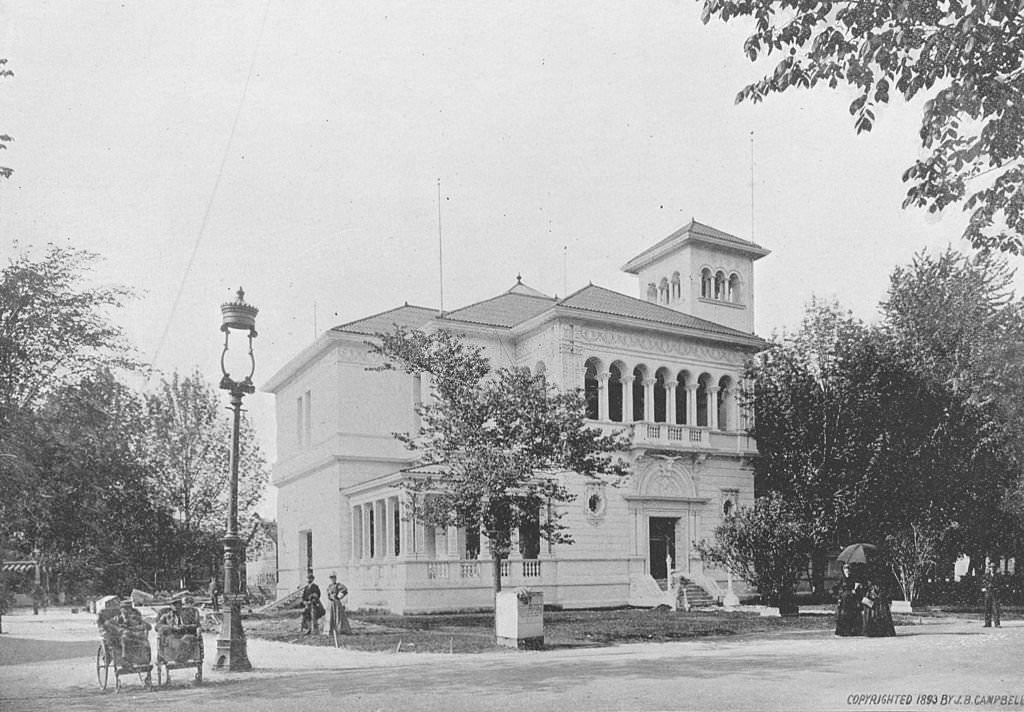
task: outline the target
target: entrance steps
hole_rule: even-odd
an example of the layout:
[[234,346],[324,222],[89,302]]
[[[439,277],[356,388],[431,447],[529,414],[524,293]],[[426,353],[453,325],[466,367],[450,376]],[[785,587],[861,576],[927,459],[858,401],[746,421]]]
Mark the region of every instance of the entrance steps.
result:
[[630,578],[630,605],[638,607],[655,607],[666,604],[676,610],[687,610],[691,608],[704,608],[718,605],[716,598],[697,583],[678,574],[672,575],[672,585],[665,591],[663,587],[668,583],[664,578],[660,582],[648,574],[633,574]]
[[651,608],[663,605],[673,606],[673,597],[671,592],[663,590],[658,584],[656,580],[647,573],[630,574],[629,606]]
[[255,611],[258,613],[265,613],[273,611],[298,607],[301,600],[302,592],[302,588],[299,588],[294,591],[265,605]]
[[692,581],[681,576],[677,576],[678,586],[676,597],[676,606],[677,610],[683,610],[687,608],[700,608],[713,607],[717,605],[717,600],[702,587]]

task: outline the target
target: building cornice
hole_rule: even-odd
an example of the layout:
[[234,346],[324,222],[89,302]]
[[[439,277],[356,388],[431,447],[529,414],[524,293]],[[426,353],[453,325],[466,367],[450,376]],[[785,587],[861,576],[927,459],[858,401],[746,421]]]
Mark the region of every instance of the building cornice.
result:
[[726,345],[738,347],[750,353],[756,353],[766,348],[767,342],[753,334],[748,336],[716,334],[702,330],[647,321],[636,318],[586,310],[576,307],[556,306],[549,310],[512,328],[511,333],[517,338],[527,335],[553,321],[582,322],[603,327],[617,327],[637,331],[644,331],[712,343],[718,345]]

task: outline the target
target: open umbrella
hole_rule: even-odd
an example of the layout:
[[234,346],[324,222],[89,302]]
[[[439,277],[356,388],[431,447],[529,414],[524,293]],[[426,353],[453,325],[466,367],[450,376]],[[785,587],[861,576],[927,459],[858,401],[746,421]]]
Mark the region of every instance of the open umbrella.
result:
[[844,548],[837,557],[837,561],[850,564],[863,563],[867,563],[870,559],[877,551],[877,547],[869,543],[854,543]]

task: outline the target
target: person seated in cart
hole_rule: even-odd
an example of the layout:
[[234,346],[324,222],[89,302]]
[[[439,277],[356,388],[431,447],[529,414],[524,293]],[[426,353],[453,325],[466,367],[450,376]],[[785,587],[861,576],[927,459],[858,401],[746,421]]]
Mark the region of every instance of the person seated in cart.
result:
[[198,632],[200,621],[198,611],[193,607],[183,605],[185,595],[174,596],[171,602],[171,608],[164,611],[158,619],[156,627],[159,637],[159,648],[164,659],[169,662],[184,662],[193,658],[196,644],[199,639]]
[[113,654],[116,662],[124,662],[137,665],[146,665],[150,663],[150,650],[148,635],[151,625],[143,620],[141,613],[134,607],[131,599],[126,599],[120,602],[118,614],[101,622],[104,638]]

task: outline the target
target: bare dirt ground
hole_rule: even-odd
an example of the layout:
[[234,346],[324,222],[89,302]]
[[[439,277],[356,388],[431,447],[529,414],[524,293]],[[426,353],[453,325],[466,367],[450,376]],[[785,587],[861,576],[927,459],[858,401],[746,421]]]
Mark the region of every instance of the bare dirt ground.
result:
[[[1024,643],[1024,621],[1010,620],[998,629],[983,629],[977,620],[942,619],[923,625],[899,625],[896,639],[835,638],[829,630],[657,643],[635,643],[606,647],[525,652],[506,651],[471,654],[368,652],[249,639],[249,655],[256,669],[245,674],[206,670],[207,682],[195,687],[182,670],[169,687],[148,692],[134,679],[122,693],[100,692],[95,679],[96,632],[91,615],[52,609],[39,617],[24,614],[4,617],[4,635],[0,636],[0,711],[41,710],[320,710],[541,710],[757,710],[1024,709],[1024,680],[1019,672]],[[206,635],[207,660],[214,658],[216,635]]]

